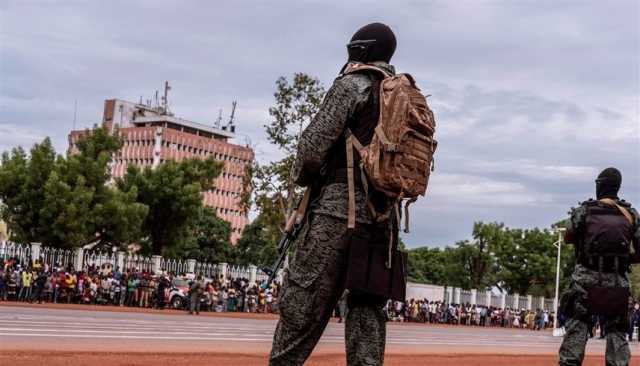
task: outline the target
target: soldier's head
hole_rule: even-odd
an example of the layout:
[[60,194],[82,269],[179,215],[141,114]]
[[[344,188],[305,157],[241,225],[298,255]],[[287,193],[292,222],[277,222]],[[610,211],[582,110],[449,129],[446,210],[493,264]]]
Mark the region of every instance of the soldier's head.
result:
[[618,192],[620,188],[622,179],[620,171],[617,168],[610,167],[603,170],[598,176],[596,180],[596,195],[597,199],[608,198],[617,198]]
[[355,32],[347,46],[349,61],[367,63],[369,62],[382,61],[389,63],[396,49],[396,39],[394,33],[387,25],[380,23],[372,23],[364,26]]

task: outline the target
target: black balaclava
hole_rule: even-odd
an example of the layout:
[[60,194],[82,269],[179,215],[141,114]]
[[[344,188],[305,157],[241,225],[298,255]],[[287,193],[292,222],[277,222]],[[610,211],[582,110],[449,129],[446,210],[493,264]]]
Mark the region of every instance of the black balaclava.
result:
[[621,174],[619,170],[612,167],[610,167],[603,170],[598,176],[596,180],[596,195],[597,199],[607,198],[616,199],[619,197],[617,195],[621,185]]
[[350,62],[360,62],[365,63],[377,61],[382,61],[389,63],[396,49],[396,39],[394,33],[387,25],[380,23],[371,23],[359,29],[353,36],[350,42],[347,46]]

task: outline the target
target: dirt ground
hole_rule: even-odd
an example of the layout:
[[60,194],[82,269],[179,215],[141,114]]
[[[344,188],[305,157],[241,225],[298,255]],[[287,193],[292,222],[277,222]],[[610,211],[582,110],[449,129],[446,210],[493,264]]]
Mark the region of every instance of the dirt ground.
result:
[[[8,351],[0,354],[0,365],[29,366],[77,366],[86,365],[119,366],[163,365],[180,366],[199,366],[222,365],[245,366],[263,366],[267,364],[267,356],[212,353],[191,354],[177,353],[166,354],[160,353],[117,353],[45,352],[16,352]],[[459,355],[455,354],[445,355],[398,355],[394,354],[386,356],[385,365],[390,366],[409,365],[454,366],[511,366],[515,365],[530,366],[545,366],[557,364],[557,357],[552,355],[542,356],[525,355],[521,356],[513,355],[506,356],[498,355]],[[320,354],[312,356],[307,365],[314,366],[324,366],[345,365],[344,354]],[[583,366],[600,366],[604,364],[604,357],[587,357]],[[640,362],[635,361],[630,365],[640,365]]]

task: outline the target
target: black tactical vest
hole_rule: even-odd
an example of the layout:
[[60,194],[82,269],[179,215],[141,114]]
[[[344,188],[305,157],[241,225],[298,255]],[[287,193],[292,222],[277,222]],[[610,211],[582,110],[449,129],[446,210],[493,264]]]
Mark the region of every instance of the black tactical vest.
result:
[[581,242],[578,261],[590,269],[607,272],[612,272],[616,271],[622,273],[628,269],[632,244],[633,226],[617,207],[608,205],[594,200],[590,200],[582,204],[586,210],[581,232]]

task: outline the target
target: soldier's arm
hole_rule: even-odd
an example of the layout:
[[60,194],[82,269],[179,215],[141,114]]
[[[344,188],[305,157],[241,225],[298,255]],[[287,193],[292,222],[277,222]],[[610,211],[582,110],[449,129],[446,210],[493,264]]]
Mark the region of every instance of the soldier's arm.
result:
[[294,182],[302,186],[307,186],[319,175],[327,156],[328,151],[343,133],[347,121],[359,105],[366,102],[371,85],[371,81],[366,75],[358,74],[349,74],[336,80],[327,93],[319,110],[307,128],[303,132],[299,144],[293,171]]
[[564,241],[568,244],[574,244],[574,245],[578,244],[576,239],[577,239],[578,232],[581,228],[584,217],[586,212],[583,206],[576,207],[571,210],[571,217],[569,221],[569,224],[565,233]]

